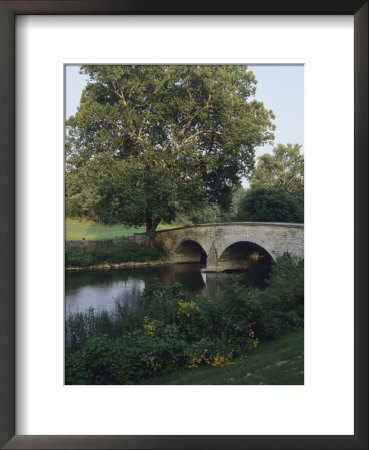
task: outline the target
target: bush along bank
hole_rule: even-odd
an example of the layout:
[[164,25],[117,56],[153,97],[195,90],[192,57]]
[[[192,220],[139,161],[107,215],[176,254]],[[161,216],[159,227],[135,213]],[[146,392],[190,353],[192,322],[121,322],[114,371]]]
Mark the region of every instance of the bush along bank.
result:
[[273,339],[288,329],[303,326],[304,279],[303,270],[303,261],[292,259],[285,261],[281,259],[274,265],[265,290],[244,287],[236,276],[225,275],[221,292],[217,298],[212,300],[200,296],[193,298],[185,295],[179,283],[167,288],[157,283],[145,289],[141,298],[135,306],[117,304],[114,314],[90,310],[84,313],[71,314],[66,317],[66,384],[133,384],[181,368],[194,369],[200,366],[225,367],[243,358],[263,340]]
[[147,247],[136,243],[128,239],[115,240],[89,241],[93,244],[88,245],[83,243],[79,244],[67,241],[65,247],[65,264],[66,268],[87,268],[93,266],[98,266],[109,267],[109,264],[130,263],[144,263],[158,261],[164,261],[165,255],[161,249]]

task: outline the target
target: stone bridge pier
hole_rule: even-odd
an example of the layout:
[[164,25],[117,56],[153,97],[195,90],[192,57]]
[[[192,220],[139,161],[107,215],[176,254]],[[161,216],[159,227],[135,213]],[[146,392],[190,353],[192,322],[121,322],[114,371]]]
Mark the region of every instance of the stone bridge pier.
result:
[[[276,223],[236,222],[238,223],[207,224],[160,231],[156,232],[155,245],[163,249],[172,263],[179,263],[206,262],[206,270],[217,272],[228,270],[247,269],[252,259],[269,257],[274,259],[279,256],[288,255],[304,258],[304,224]],[[140,239],[138,234],[136,241]]]

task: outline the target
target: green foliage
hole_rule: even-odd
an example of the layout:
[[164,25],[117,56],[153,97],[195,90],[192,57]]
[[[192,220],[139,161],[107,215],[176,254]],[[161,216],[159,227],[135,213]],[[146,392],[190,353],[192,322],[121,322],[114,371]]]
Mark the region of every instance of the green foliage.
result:
[[219,223],[228,222],[232,221],[238,212],[240,199],[245,193],[246,189],[239,185],[234,191],[232,195],[232,199],[231,204],[228,211],[213,203],[209,203],[200,209],[195,211],[190,214],[177,214],[176,219],[176,223],[183,225],[193,225],[211,223]]
[[163,385],[282,385],[304,385],[304,329],[298,328],[288,331],[274,340],[261,342],[259,346],[245,358],[235,362],[227,367],[215,368],[205,365],[195,370],[179,369],[170,374],[160,375],[142,381],[138,384]]
[[141,262],[158,260],[164,256],[164,252],[160,249],[156,248],[151,248],[138,244],[127,239],[121,239],[117,241],[110,240],[106,241],[95,241],[95,245],[77,244],[73,244],[66,242],[65,251],[65,263],[66,267],[86,267],[106,263],[137,262]]
[[65,194],[66,200],[79,193],[82,189],[81,182],[80,178],[78,176],[78,172],[71,167],[68,168],[70,169],[66,171],[65,176]]
[[220,222],[230,222],[234,220],[234,219],[237,215],[239,211],[239,206],[241,198],[242,199],[246,192],[246,190],[243,186],[239,186],[234,192],[232,198],[232,202],[229,211],[226,211],[222,210],[220,216]]
[[283,316],[283,323],[294,326],[295,325],[299,326],[303,324],[304,298],[304,261],[288,257],[282,260],[277,264],[273,265],[270,279],[266,280],[268,294],[273,297],[274,301],[271,307],[280,312],[280,316]]
[[[79,240],[84,239],[88,240],[107,239],[113,239],[131,236],[135,234],[144,232],[143,227],[130,227],[119,224],[115,225],[105,225],[92,221],[68,218],[67,216],[65,223],[66,230],[66,240]],[[160,230],[167,229],[173,227],[168,225],[160,224],[157,229]]]
[[175,219],[177,213],[190,210],[200,201],[203,190],[203,183],[200,176],[194,176],[184,183],[166,167],[160,167],[154,168],[148,172],[142,164],[135,164],[135,162],[117,161],[112,160],[110,154],[104,153],[97,156],[86,169],[86,176],[94,185],[94,209],[97,215],[103,223],[110,224],[123,223],[129,225],[145,224],[149,218],[158,225],[160,220],[169,223]]
[[281,189],[260,187],[247,190],[244,196],[240,201],[238,213],[234,219],[240,221],[271,222],[304,223],[304,217],[303,208],[296,198],[284,190]]
[[191,215],[191,220],[194,225],[201,224],[211,223],[215,223],[220,222],[221,212],[221,210],[219,206],[211,203],[206,206],[205,206],[200,210],[197,211]]
[[143,321],[145,317],[149,317],[153,320],[165,321],[170,324],[176,322],[177,303],[183,296],[182,285],[179,283],[175,283],[170,286],[162,286],[157,279],[153,283],[145,288],[141,297],[135,309],[135,311],[139,312]]
[[177,327],[173,325],[168,325],[155,321],[156,336],[151,336],[141,329],[135,330],[131,333],[127,333],[115,340],[103,335],[91,338],[82,347],[80,351],[66,354],[66,376],[67,384],[131,384],[154,375],[158,372],[163,373],[170,372],[176,367],[181,367],[184,357],[185,343],[180,337]]
[[300,153],[302,146],[298,144],[293,145],[289,144],[285,145],[279,144],[273,151],[273,155],[266,153],[260,156],[256,166],[250,174],[249,179],[251,188],[263,187],[278,188],[283,189],[303,201],[304,183],[304,155]]
[[227,209],[231,202],[233,187],[240,184],[241,177],[245,176],[253,165],[255,148],[273,140],[273,113],[264,108],[263,103],[250,99],[255,93],[256,81],[252,72],[245,66],[178,65],[94,66],[82,66],[82,72],[88,75],[91,81],[84,90],[77,113],[67,121],[68,129],[66,147],[68,171],[77,170],[83,187],[93,192],[94,208],[97,216],[106,223],[124,223],[128,225],[139,225],[146,224],[148,233],[152,233],[161,220],[171,223],[178,214],[190,214],[211,203]]
[[203,365],[226,367],[258,346],[260,340],[273,339],[289,328],[303,325],[303,262],[288,257],[287,260],[279,259],[273,268],[270,280],[265,291],[244,287],[235,276],[225,275],[221,293],[215,300],[200,297],[190,298],[184,294],[179,283],[167,288],[156,283],[146,288],[141,298],[134,307],[118,304],[115,313],[89,311],[82,313],[68,315],[66,319],[66,384],[130,384],[163,373],[169,373],[178,368],[194,368]]
[[65,199],[65,213],[66,217],[77,218],[89,220],[96,220],[96,214],[94,210],[95,203],[95,199],[89,195],[89,190],[85,190]]

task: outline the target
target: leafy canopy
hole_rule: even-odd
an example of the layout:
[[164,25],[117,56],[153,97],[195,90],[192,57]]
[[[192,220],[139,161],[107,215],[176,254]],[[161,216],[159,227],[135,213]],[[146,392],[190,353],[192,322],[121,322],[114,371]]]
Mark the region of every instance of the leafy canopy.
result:
[[254,162],[254,149],[273,139],[273,113],[265,108],[263,104],[251,98],[255,93],[256,80],[252,72],[247,70],[246,66],[183,66],[177,65],[93,66],[81,66],[81,71],[89,76],[90,81],[83,92],[77,113],[67,121],[68,130],[66,146],[68,171],[77,171],[84,187],[95,200],[95,211],[100,219],[108,223],[120,222],[131,225],[145,224],[153,232],[160,220],[171,221],[180,213],[189,213],[204,205],[211,203],[227,209],[230,205],[234,188],[240,185],[241,177],[249,174]]
[[281,188],[290,193],[303,195],[304,185],[304,155],[300,153],[302,146],[298,144],[293,145],[289,144],[285,145],[279,144],[273,150],[273,155],[267,153],[260,156],[256,166],[249,176],[250,185],[252,188],[261,187],[272,187]]
[[304,219],[303,207],[299,201],[291,194],[285,190],[276,188],[270,188],[258,187],[249,189],[241,200],[239,206],[239,210],[235,219],[240,221],[271,222],[303,223]]

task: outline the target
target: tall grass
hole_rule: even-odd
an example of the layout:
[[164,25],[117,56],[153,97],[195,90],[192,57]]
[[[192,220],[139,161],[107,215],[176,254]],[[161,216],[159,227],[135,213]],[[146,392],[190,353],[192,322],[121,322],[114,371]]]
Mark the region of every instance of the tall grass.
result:
[[95,245],[75,244],[66,242],[65,251],[65,263],[66,267],[84,267],[93,266],[105,263],[138,262],[154,261],[164,257],[164,253],[161,249],[155,248],[150,248],[136,243],[127,239],[119,239],[121,240],[102,242],[101,246],[98,240]]

